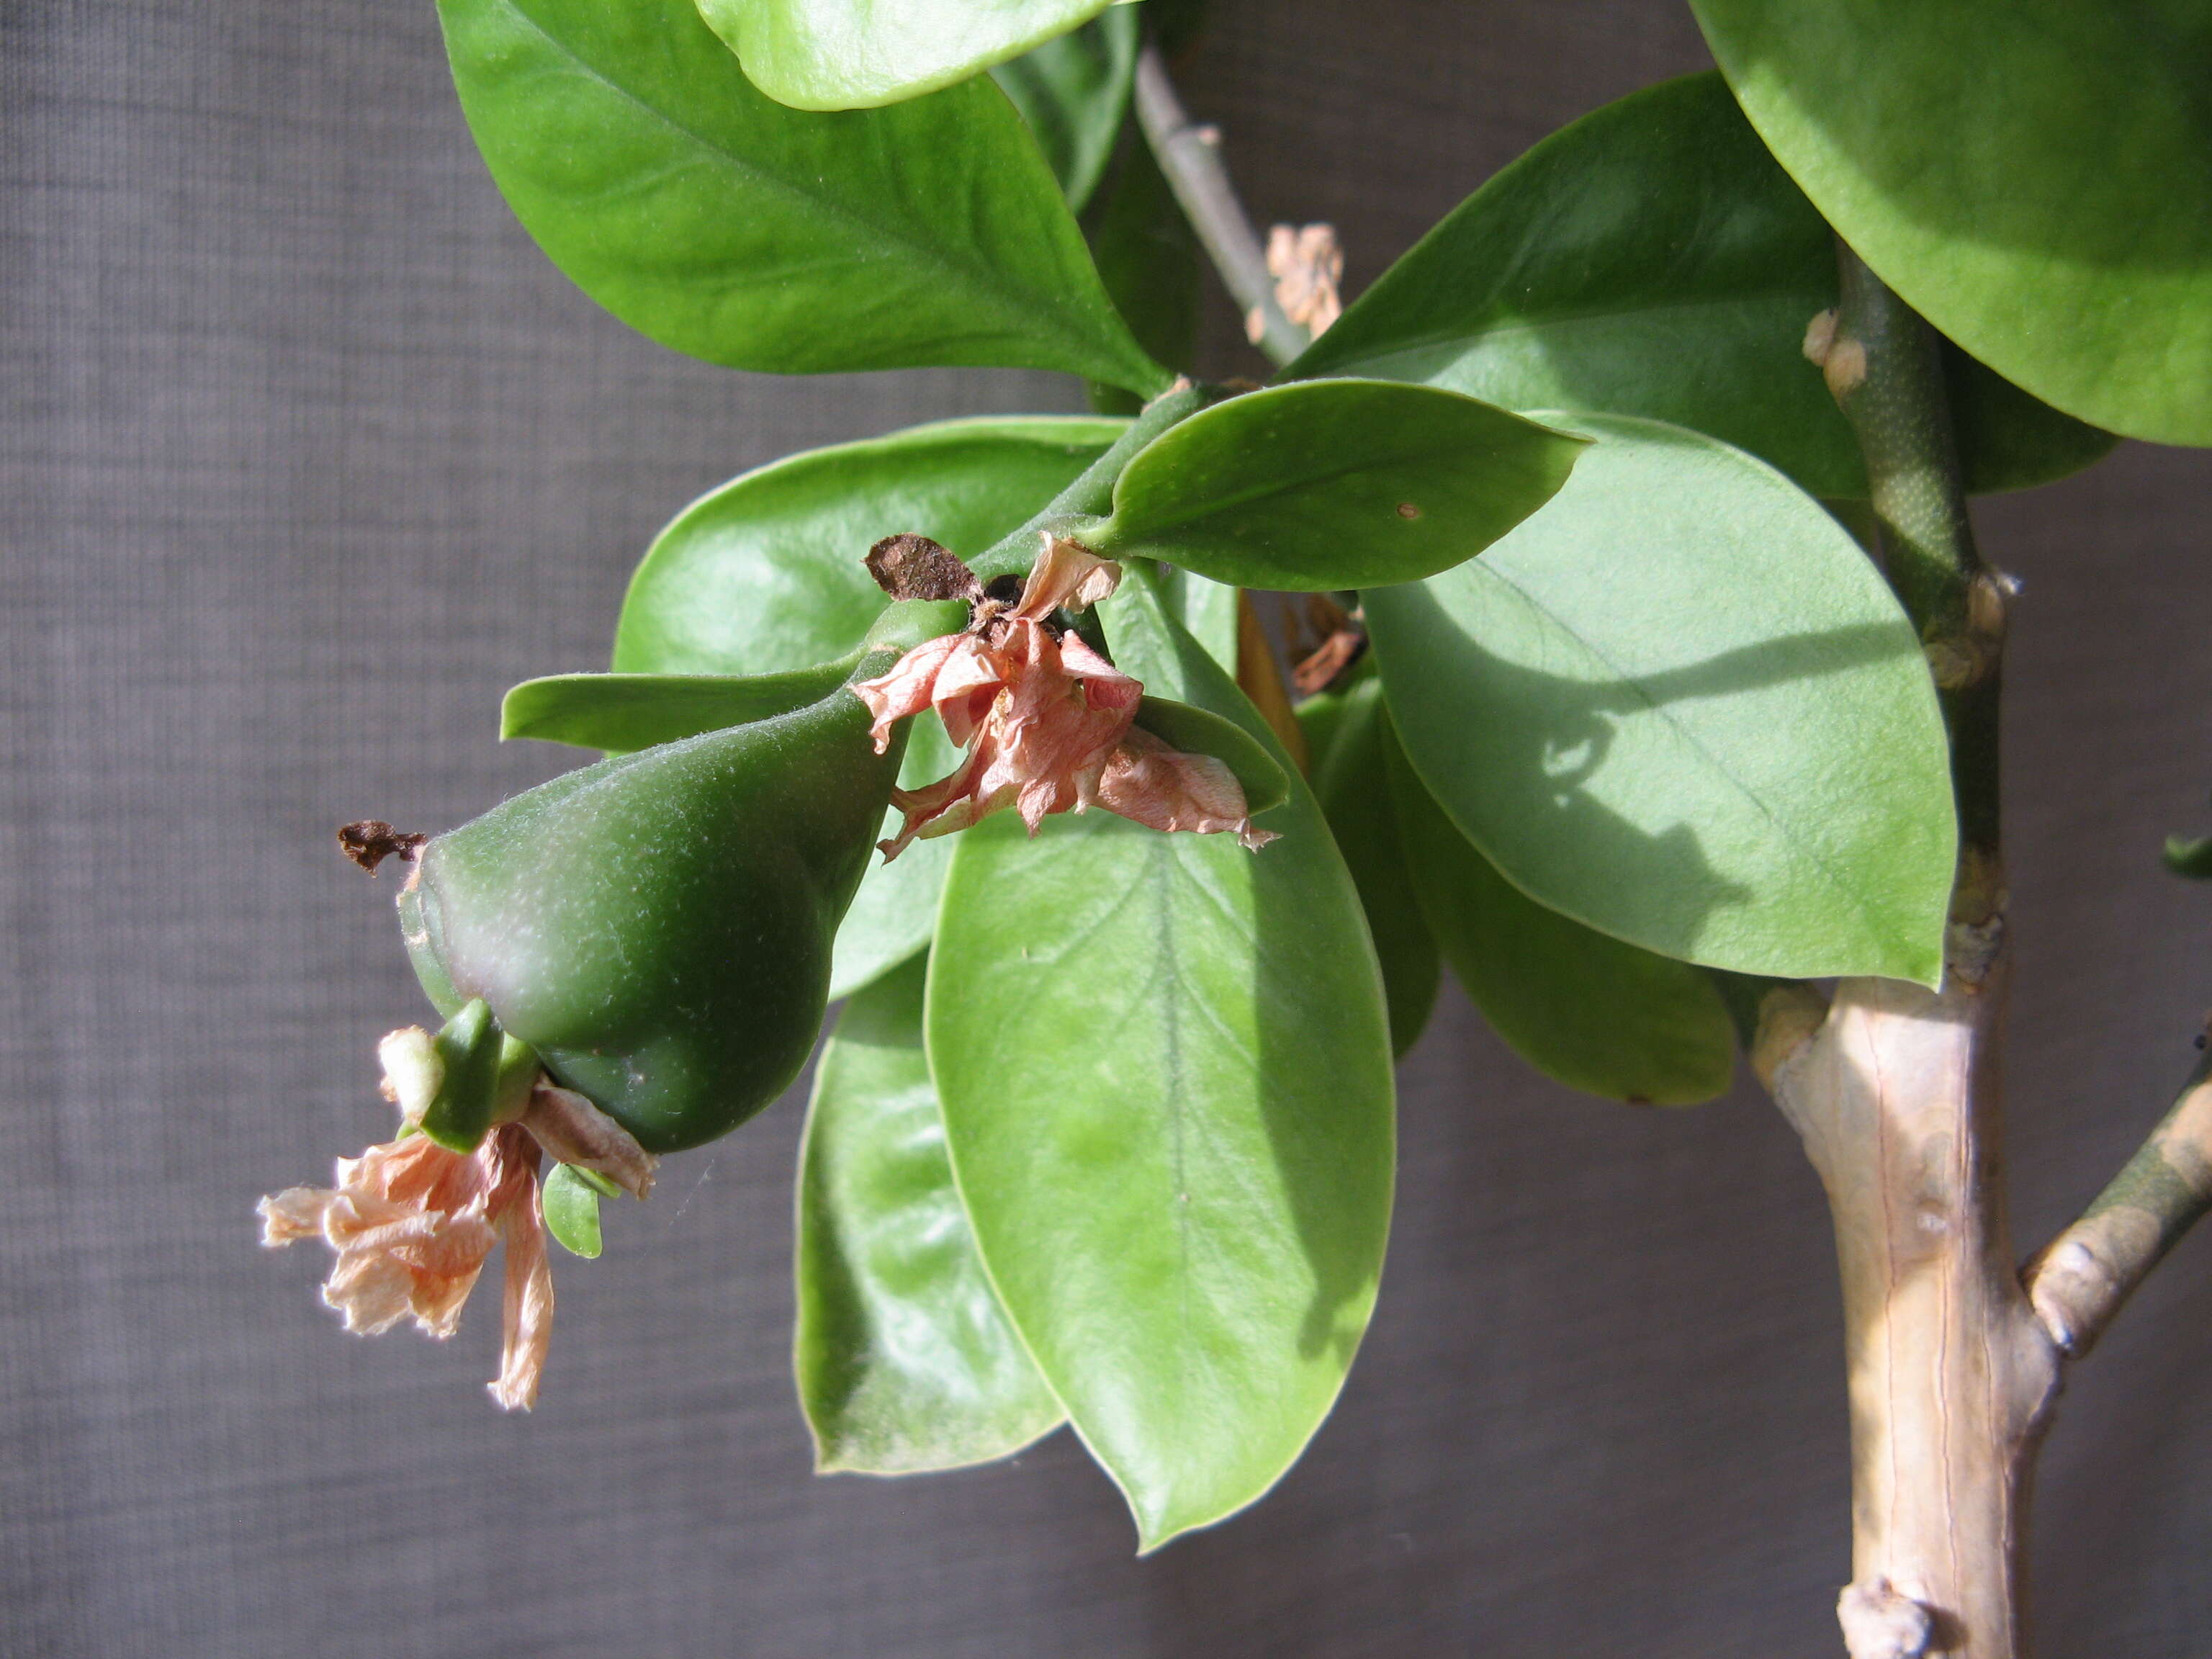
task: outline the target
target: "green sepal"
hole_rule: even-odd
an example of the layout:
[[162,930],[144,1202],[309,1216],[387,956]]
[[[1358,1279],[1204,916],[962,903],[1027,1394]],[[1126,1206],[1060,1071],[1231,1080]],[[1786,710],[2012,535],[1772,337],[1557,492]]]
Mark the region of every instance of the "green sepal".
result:
[[600,1194],[585,1173],[568,1164],[556,1164],[541,1186],[540,1212],[548,1232],[571,1254],[585,1259],[596,1259],[602,1254],[603,1242],[599,1210]]
[[1141,698],[1134,724],[1183,752],[1206,755],[1223,762],[1236,776],[1245,794],[1248,812],[1255,815],[1282,804],[1289,798],[1289,779],[1285,770],[1258,741],[1230,720],[1189,704],[1149,695]]
[[842,684],[861,658],[855,655],[793,672],[746,676],[578,673],[539,678],[519,684],[507,691],[501,705],[501,740],[527,738],[614,752],[628,752],[787,713],[815,702]]
[[441,1079],[418,1123],[423,1133],[440,1145],[457,1152],[471,1152],[479,1145],[495,1121],[504,1036],[484,1000],[477,997],[465,1003],[433,1038],[433,1045],[442,1068]]
[[599,1172],[581,1166],[562,1165],[580,1181],[603,1198],[611,1199],[624,1196],[623,1190],[609,1177]]
[[799,670],[752,675],[623,673],[580,673],[545,677],[521,683],[508,690],[502,704],[501,738],[530,738],[623,754],[793,712],[818,702],[848,682],[882,672],[906,650],[930,638],[960,630],[968,615],[963,605],[909,601],[890,605],[873,623],[861,647],[842,658]]

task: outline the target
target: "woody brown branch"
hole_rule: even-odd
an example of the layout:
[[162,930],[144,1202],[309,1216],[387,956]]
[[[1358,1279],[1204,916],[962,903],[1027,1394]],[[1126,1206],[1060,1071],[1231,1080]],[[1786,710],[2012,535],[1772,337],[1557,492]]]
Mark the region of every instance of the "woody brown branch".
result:
[[2077,1221],[2063,1231],[2031,1261],[2024,1275],[2032,1305],[2051,1339],[2069,1358],[2086,1354],[2136,1286],[2192,1225],[2212,1207],[2212,1053],[2199,1062],[2172,1108],[2139,1150]]

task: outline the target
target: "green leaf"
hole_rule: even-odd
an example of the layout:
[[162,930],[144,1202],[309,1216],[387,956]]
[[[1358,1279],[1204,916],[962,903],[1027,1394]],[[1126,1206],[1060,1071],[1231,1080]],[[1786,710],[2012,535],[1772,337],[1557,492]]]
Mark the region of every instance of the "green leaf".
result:
[[1150,394],[1171,378],[1144,356],[1112,309],[1055,182],[1003,94],[980,79],[892,109],[821,117],[785,108],[758,92],[685,0],[440,0],[448,52],[465,113],[498,186],[545,253],[600,305],[663,345],[732,368],[799,373],[932,365],[995,365],[1062,369]]
[[1007,1455],[1048,1432],[1065,1419],[996,1300],[956,1191],[921,1035],[925,965],[918,959],[856,997],[844,1010],[818,1060],[801,1155],[797,1225],[795,1370],[800,1401],[816,1442],[817,1471],[897,1474],[963,1466]]
[[1107,0],[697,0],[700,14],[741,60],[754,84],[783,104],[802,110],[832,111],[877,106],[948,87],[1078,27],[1103,10]]
[[[1811,494],[1863,497],[1868,486],[1856,440],[1802,346],[1808,321],[1837,301],[1836,252],[1829,228],[1759,142],[1717,75],[1708,72],[1654,86],[1609,105],[1544,140],[1464,202],[1378,280],[1292,366],[1293,375],[1353,374],[1443,386],[1514,409],[1559,408],[1642,416],[1688,426],[1747,449],[1790,473]],[[2052,410],[1953,349],[1945,354],[1967,485],[1977,491],[2019,488],[2063,476],[2107,453],[2114,438]]]
[[1268,750],[1235,721],[1185,702],[1148,695],[1141,698],[1134,723],[1181,751],[1210,756],[1222,761],[1236,776],[1245,794],[1248,811],[1254,816],[1282,804],[1290,797],[1289,774]]
[[1237,670],[1240,590],[1235,586],[1214,581],[1189,571],[1170,569],[1161,572],[1162,597],[1173,617],[1200,642],[1212,658],[1233,678]]
[[599,1206],[601,1193],[571,1165],[556,1164],[541,1188],[541,1213],[548,1231],[568,1251],[584,1259],[596,1259],[602,1254],[603,1243]]
[[1512,886],[1455,827],[1406,763],[1384,715],[1377,725],[1407,866],[1425,920],[1459,981],[1506,1043],[1542,1073],[1574,1088],[1637,1103],[1686,1106],[1711,1099],[1728,1090],[1737,1050],[1734,1024],[1707,970],[1625,944],[1536,903]]
[[[1283,837],[1254,854],[1227,836],[1157,833],[1100,811],[1048,819],[1035,841],[1006,813],[960,835],[930,968],[927,1040],[961,1191],[1001,1300],[1077,1430],[1127,1497],[1146,1549],[1253,1502],[1293,1462],[1334,1401],[1371,1310],[1387,1233],[1394,1159],[1390,1052],[1379,980],[1354,890],[1310,792],[1292,779],[1291,799],[1260,820]],[[1273,735],[1223,672],[1167,616],[1147,571],[1136,568],[1101,609],[1117,663],[1152,686],[1234,720],[1284,763]]]
[[1440,981],[1439,952],[1418,904],[1401,839],[1386,765],[1383,732],[1386,720],[1380,682],[1370,674],[1344,690],[1320,693],[1298,706],[1297,713],[1308,740],[1314,790],[1357,887],[1382,970],[1395,1053],[1401,1057],[1413,1046],[1431,1013]]
[[1957,840],[1942,722],[1917,637],[1879,574],[1843,527],[1775,471],[1717,441],[1655,422],[1586,416],[1574,423],[1597,438],[1555,503],[1479,559],[1425,582],[1362,595],[1396,727],[1413,768],[1462,830],[1513,884],[1545,906],[1658,953],[1749,973],[1805,977],[1862,973],[1936,982]]
[[1147,554],[1231,585],[1301,592],[1414,580],[1471,557],[1549,499],[1565,480],[1584,442],[1455,392],[1382,381],[1334,380],[1270,388],[1220,403],[1176,425],[1133,458],[1115,484],[1112,517],[1080,532],[1100,552]]
[[501,738],[530,738],[617,752],[629,752],[790,712],[818,701],[842,684],[859,659],[849,656],[805,669],[761,675],[570,674],[532,679],[510,689],[502,702]]
[[[1203,274],[1197,239],[1146,143],[1127,144],[1113,177],[1095,206],[1089,232],[1095,263],[1110,298],[1146,353],[1170,368],[1188,374],[1194,366]],[[1130,392],[1094,382],[1091,389],[1094,406],[1109,412],[1135,415],[1141,401]]]
[[695,501],[659,535],[633,578],[617,630],[612,665],[618,672],[758,675],[810,668],[851,653],[890,602],[861,562],[874,542],[901,531],[927,534],[963,556],[973,556],[1017,529],[1109,447],[1127,423],[1096,417],[988,417],[920,426],[878,439],[798,453],[730,481]]
[[1141,35],[1141,20],[1133,4],[1111,5],[1082,27],[1047,41],[992,70],[993,77],[1021,113],[1060,184],[1071,211],[1080,213],[1091,198],[1110,159],[1127,112]]
[[1754,127],[1829,222],[1890,286],[1966,351],[2050,404],[2120,434],[2167,442],[2212,445],[2212,3],[2201,0],[2103,5],[2073,0],[1957,0],[1923,6],[1903,0],[1693,0],[1710,46]]

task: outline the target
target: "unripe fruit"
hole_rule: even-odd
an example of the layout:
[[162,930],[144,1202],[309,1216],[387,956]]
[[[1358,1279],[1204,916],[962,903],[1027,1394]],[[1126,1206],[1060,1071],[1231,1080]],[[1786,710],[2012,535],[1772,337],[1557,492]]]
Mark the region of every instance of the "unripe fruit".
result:
[[694,1146],[727,1133],[774,1100],[804,1066],[825,1010],[833,938],[866,866],[897,771],[905,733],[882,755],[873,751],[867,707],[843,687],[823,701],[785,714],[604,761],[515,797],[468,824],[428,841],[400,902],[403,929],[419,979],[444,1015],[482,997],[507,1035],[529,1045],[556,1082],[592,1099],[655,1153]]

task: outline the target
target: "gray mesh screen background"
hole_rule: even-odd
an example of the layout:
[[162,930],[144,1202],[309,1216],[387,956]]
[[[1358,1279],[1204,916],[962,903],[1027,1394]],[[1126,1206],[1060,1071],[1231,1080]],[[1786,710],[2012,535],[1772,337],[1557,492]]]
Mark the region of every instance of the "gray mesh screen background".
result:
[[[1076,408],[1073,383],[1045,375],[934,373],[787,380],[711,370],[629,335],[547,265],[499,202],[454,107],[428,0],[17,0],[0,9],[5,689],[5,1138],[0,1149],[0,1652],[32,1656],[1069,1656],[1619,1654],[1666,1659],[1835,1652],[1832,1598],[1849,1569],[1840,1341],[1822,1200],[1790,1134],[1753,1092],[1680,1115],[1606,1107],[1545,1085],[1491,1038],[1455,992],[1403,1073],[1402,1189],[1382,1310],[1340,1407],[1304,1462],[1255,1511],[1140,1562],[1113,1491],[1064,1434],[1008,1465],[915,1482],[814,1479],[788,1376],[788,1205],[800,1097],[669,1172],[652,1206],[617,1215],[601,1262],[562,1264],[553,1364],[535,1416],[504,1419],[485,1402],[498,1320],[479,1306],[453,1344],[344,1339],[313,1298],[317,1253],[258,1250],[251,1205],[385,1131],[372,1044],[421,1012],[380,888],[337,859],[331,827],[360,815],[448,826],[563,764],[554,750],[495,744],[498,695],[517,678],[600,664],[628,568],[653,530],[699,489],[782,453],[961,412]],[[2212,897],[2158,871],[2159,837],[2206,821],[2209,459],[2131,444],[2087,477],[1978,510],[1990,549],[2023,576],[2008,736],[2019,953],[2010,1160],[2024,1245],[2066,1219],[2162,1111],[2212,982]],[[1684,9],[1632,0],[1221,0],[1185,78],[1259,216],[1340,225],[1356,288],[1495,167],[1565,119],[1703,58]],[[2036,1576],[2045,1651],[2181,1657],[2212,1650],[2212,1237],[2192,1237],[2069,1388],[2039,1486]],[[1225,301],[1215,304],[1207,366],[1246,366]]]

